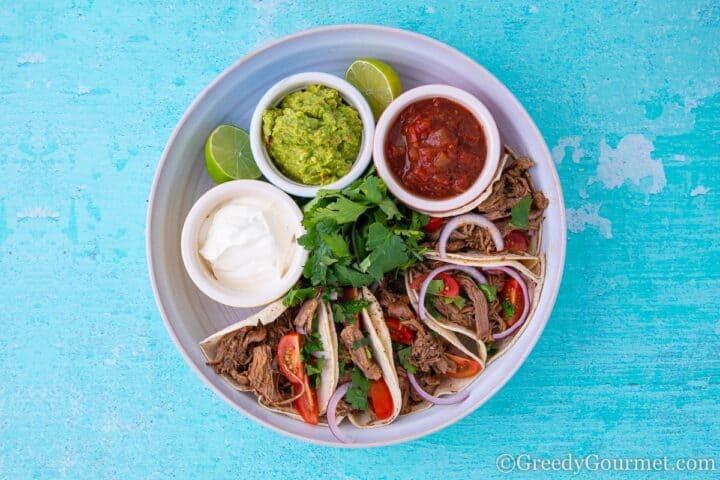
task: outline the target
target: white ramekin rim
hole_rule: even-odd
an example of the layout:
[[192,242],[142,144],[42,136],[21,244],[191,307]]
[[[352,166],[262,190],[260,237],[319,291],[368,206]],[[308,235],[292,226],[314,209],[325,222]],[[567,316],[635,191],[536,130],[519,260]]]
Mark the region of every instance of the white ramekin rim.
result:
[[[428,212],[442,212],[460,208],[470,203],[489,187],[498,165],[501,148],[499,133],[493,116],[484,104],[473,95],[464,90],[452,86],[440,84],[429,84],[409,90],[398,97],[387,107],[377,122],[373,147],[373,160],[378,173],[387,185],[389,190],[401,201],[412,208]],[[387,135],[396,118],[407,106],[418,101],[437,97],[446,98],[463,106],[475,116],[482,126],[487,144],[487,153],[484,166],[479,176],[469,189],[457,196],[445,199],[430,199],[416,195],[403,186],[389,169],[386,160],[384,148]]]
[[[314,197],[320,189],[341,189],[353,182],[366,170],[371,160],[375,127],[374,117],[371,109],[365,98],[352,84],[337,76],[321,72],[305,72],[289,76],[278,82],[265,93],[256,106],[252,117],[249,134],[252,153],[257,165],[266,179],[289,194],[302,197]],[[262,136],[262,114],[264,110],[275,106],[290,93],[304,88],[313,84],[319,84],[338,90],[345,101],[358,111],[363,127],[360,150],[352,167],[348,173],[337,181],[330,184],[320,186],[314,185],[306,185],[287,178],[275,165],[266,148]]]
[[280,281],[269,285],[267,289],[254,292],[244,292],[231,289],[223,285],[214,277],[207,264],[200,256],[198,239],[204,220],[223,203],[237,197],[265,198],[275,201],[285,209],[287,217],[295,224],[293,229],[296,239],[305,233],[302,224],[302,212],[290,196],[278,188],[266,182],[254,180],[235,180],[215,186],[200,197],[195,203],[187,215],[181,232],[181,255],[186,271],[193,282],[205,295],[222,304],[234,307],[253,307],[263,305],[279,298],[287,292],[299,279],[308,256],[307,250],[297,244],[287,271]]

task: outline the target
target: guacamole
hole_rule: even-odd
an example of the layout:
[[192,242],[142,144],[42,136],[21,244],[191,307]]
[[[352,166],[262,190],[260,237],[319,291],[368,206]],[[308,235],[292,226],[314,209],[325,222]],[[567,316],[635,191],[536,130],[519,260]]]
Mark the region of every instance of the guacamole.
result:
[[332,183],[348,173],[356,159],[360,149],[363,125],[357,110],[345,103],[337,90],[321,85],[309,85],[303,90],[294,92],[285,97],[277,107],[264,110],[262,117],[263,137],[269,154],[280,171],[290,179],[308,185],[323,185]]

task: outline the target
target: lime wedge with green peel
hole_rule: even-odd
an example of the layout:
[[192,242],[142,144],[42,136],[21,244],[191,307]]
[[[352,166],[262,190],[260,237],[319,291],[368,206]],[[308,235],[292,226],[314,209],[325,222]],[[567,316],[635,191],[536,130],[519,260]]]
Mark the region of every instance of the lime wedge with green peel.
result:
[[208,174],[217,184],[238,179],[256,179],[260,177],[261,173],[255,162],[251,151],[248,133],[242,129],[231,125],[220,125],[214,129],[209,136],[205,145],[205,161]]
[[354,86],[361,92],[368,102],[377,120],[385,109],[402,91],[402,85],[398,74],[387,64],[378,60],[365,58],[356,60],[350,65],[345,74],[346,80]]

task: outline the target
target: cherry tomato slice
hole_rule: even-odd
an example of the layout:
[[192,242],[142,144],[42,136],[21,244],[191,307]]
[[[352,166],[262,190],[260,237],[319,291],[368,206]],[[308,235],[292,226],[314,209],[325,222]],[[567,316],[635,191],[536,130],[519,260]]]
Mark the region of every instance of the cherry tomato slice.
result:
[[527,252],[529,245],[529,241],[527,235],[523,232],[519,230],[511,230],[504,238],[505,250],[515,253],[523,253]]
[[310,388],[308,376],[305,373],[304,364],[301,358],[302,339],[300,333],[294,332],[283,336],[278,344],[277,357],[278,366],[281,372],[292,384],[295,391],[298,391],[304,387],[304,391],[303,395],[293,401],[293,405],[306,423],[317,424],[319,417],[319,411],[317,399],[314,389]]
[[423,228],[426,233],[433,233],[439,230],[445,223],[445,219],[440,217],[434,217],[430,216],[428,222]]
[[[313,425],[317,425],[319,421],[319,409],[318,402],[315,390],[310,387],[308,377],[304,376],[304,387],[305,389],[303,395],[293,401],[294,406],[305,422]],[[293,384],[293,389],[301,389],[301,384]]]
[[504,283],[501,294],[502,298],[513,305],[514,311],[512,318],[508,320],[506,319],[508,326],[511,326],[518,321],[524,308],[524,300],[522,288],[521,288],[519,283],[513,278],[508,278]]
[[385,320],[390,334],[391,340],[400,343],[407,345],[412,345],[414,339],[415,333],[412,329],[402,324],[399,319],[392,317],[386,317]]
[[305,376],[304,366],[301,357],[302,340],[300,333],[294,332],[283,336],[278,344],[277,355],[277,360],[278,366],[282,374],[292,383],[302,383]]
[[466,378],[476,376],[482,369],[481,364],[471,359],[458,356],[452,354],[446,353],[446,356],[454,362],[457,368],[455,372],[447,372],[446,375],[453,378]]
[[[434,277],[433,280],[443,280],[444,289],[437,295],[445,297],[454,298],[458,296],[460,292],[460,288],[458,283],[451,275],[441,272]],[[414,290],[419,291],[423,282],[427,278],[427,274],[419,276],[412,282],[411,286]]]
[[394,404],[389,389],[385,381],[381,378],[372,382],[369,392],[369,399],[370,405],[377,418],[381,420],[389,418],[393,414]]

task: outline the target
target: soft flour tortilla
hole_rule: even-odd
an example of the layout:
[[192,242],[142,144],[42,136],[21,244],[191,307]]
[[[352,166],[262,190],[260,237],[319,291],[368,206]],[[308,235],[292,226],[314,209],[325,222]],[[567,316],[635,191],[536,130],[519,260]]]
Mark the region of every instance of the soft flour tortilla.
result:
[[[320,385],[317,391],[319,414],[324,416],[331,395],[336,389],[339,376],[337,354],[337,339],[331,315],[328,306],[321,301],[317,311],[318,319],[317,332],[320,336],[324,349],[321,353],[325,360],[322,367]],[[222,330],[207,338],[200,343],[200,347],[208,361],[212,361],[215,357],[220,339],[227,334],[245,327],[254,326],[261,324],[266,325],[272,323],[288,308],[279,300],[269,305],[261,311]],[[270,410],[287,415],[302,421],[302,418],[291,404],[279,406],[269,406],[263,397],[258,397],[258,402],[264,407]],[[241,391],[253,391],[250,387],[240,385],[227,375],[222,375],[223,379],[235,389]]]
[[399,415],[402,405],[402,397],[397,373],[392,354],[392,346],[389,331],[382,317],[378,321],[378,313],[379,305],[369,289],[364,286],[361,290],[361,297],[371,302],[369,307],[361,312],[360,318],[370,341],[369,345],[374,358],[382,370],[382,376],[387,385],[393,401],[393,413],[389,418],[382,420],[374,418],[367,412],[351,413],[347,416],[354,426],[361,428],[371,428],[388,424],[395,420]]
[[[428,327],[446,340],[464,354],[481,364],[482,368],[478,374],[472,377],[466,378],[458,378],[444,377],[433,395],[438,396],[454,394],[464,389],[469,385],[484,371],[485,365],[485,361],[477,356],[464,346],[455,333],[438,325],[428,325]],[[376,297],[368,291],[363,293],[365,298],[372,303],[367,310],[371,321],[376,325],[384,325],[384,330],[388,335],[388,342],[390,357],[390,361],[394,365],[394,356],[392,352],[392,347],[381,306]],[[431,402],[424,401],[413,406],[410,412],[404,415],[413,414],[431,407]],[[402,397],[402,392],[399,390],[400,400],[399,410],[401,409]]]
[[[545,261],[544,256],[539,256],[532,268],[518,261],[508,260],[496,260],[492,262],[461,254],[450,254],[443,261],[450,264],[479,267],[483,269],[490,269],[494,266],[504,266],[514,268],[525,280],[528,286],[531,305],[528,315],[523,325],[510,336],[494,343],[495,352],[488,358],[486,345],[481,341],[477,339],[473,330],[435,318],[428,312],[424,323],[434,329],[440,328],[461,334],[460,341],[471,350],[477,349],[478,356],[488,365],[511,347],[527,327],[538,305],[545,273]],[[414,278],[409,270],[406,274],[406,286],[410,300],[415,310],[419,313],[418,294],[410,287]]]

